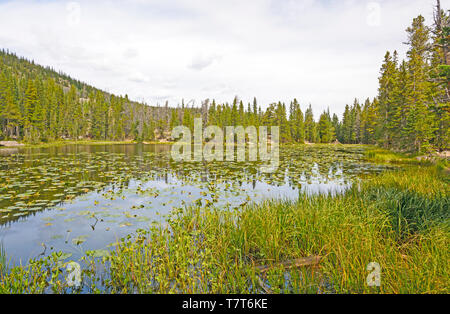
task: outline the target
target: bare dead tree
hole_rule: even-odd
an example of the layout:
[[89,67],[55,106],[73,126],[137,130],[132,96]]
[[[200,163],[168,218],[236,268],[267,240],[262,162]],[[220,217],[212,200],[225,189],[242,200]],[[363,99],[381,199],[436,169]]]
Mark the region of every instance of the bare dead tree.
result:
[[[443,30],[446,25],[444,25],[444,22],[442,18],[442,12],[440,0],[437,0],[436,9],[434,13],[434,18],[436,29],[436,35],[440,38],[444,39],[445,35]],[[443,50],[443,58],[444,64],[449,65],[450,59],[449,61],[448,52],[448,47],[445,42],[437,45]]]
[[[440,0],[437,1],[434,13],[434,17],[435,29],[434,34],[437,38],[437,42],[435,43],[435,47],[442,49],[442,64],[450,67],[450,50],[448,46],[449,38],[447,31],[450,26],[450,16],[446,14],[444,10],[442,10]],[[450,91],[450,81],[447,80],[446,94],[448,100],[450,97],[449,93]]]
[[202,119],[205,124],[208,120],[208,112],[209,104],[210,100],[209,99],[205,99],[202,103],[201,110]]

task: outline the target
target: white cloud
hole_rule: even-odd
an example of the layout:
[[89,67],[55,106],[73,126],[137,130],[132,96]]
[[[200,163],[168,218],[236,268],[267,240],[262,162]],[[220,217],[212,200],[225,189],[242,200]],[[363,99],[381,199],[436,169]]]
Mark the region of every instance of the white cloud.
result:
[[[398,49],[403,56],[406,48],[402,43],[406,39],[404,30],[418,14],[422,14],[431,22],[434,0],[382,0],[378,1],[344,0],[158,0],[40,1],[20,1],[0,2],[0,47],[9,49],[38,63],[51,66],[97,87],[119,94],[127,94],[132,98],[154,104],[169,101],[172,106],[180,103],[182,99],[195,99],[197,103],[206,98],[231,102],[236,94],[246,101],[251,101],[255,95],[263,106],[278,100],[288,102],[294,97],[300,100],[303,107],[312,102],[316,114],[330,106],[333,112],[342,113],[346,103],[351,103],[355,97],[363,99],[376,96],[379,70],[385,51]],[[445,7],[450,7],[448,0],[442,2]]]
[[192,58],[192,62],[189,66],[189,68],[196,70],[202,70],[208,67],[214,63],[216,61],[220,60],[220,57],[215,55],[211,55],[197,54]]

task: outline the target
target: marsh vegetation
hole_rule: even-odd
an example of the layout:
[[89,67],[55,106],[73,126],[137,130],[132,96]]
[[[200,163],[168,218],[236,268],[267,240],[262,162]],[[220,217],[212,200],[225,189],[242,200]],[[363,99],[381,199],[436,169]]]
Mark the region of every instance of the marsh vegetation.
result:
[[[280,166],[275,174],[258,173],[258,163],[175,163],[170,160],[168,148],[160,145],[83,145],[20,150],[18,154],[2,156],[1,176],[7,179],[1,187],[1,233],[3,241],[0,292],[151,293],[448,293],[449,198],[447,166],[445,162],[438,166],[419,162],[406,162],[404,155],[393,163],[374,163],[393,153],[360,146],[326,145],[298,145],[282,146]],[[82,286],[77,288],[67,286],[67,263],[74,260],[82,265]],[[373,261],[382,266],[382,286],[367,287],[367,265]],[[320,264],[308,267],[284,267],[284,262],[310,256],[321,256]]]
[[[0,50],[0,140],[11,148],[0,150],[0,293],[443,293],[449,293],[449,231],[449,177],[448,152],[450,116],[449,103],[450,74],[449,53],[450,16],[437,0],[432,26],[419,15],[406,30],[407,54],[403,61],[397,51],[386,52],[380,71],[378,95],[346,106],[341,119],[327,109],[315,120],[312,104],[303,112],[298,100],[260,104],[256,98],[247,103],[235,96],[231,103],[207,98],[196,107],[189,102],[151,106],[130,100],[127,95],[114,95],[15,55],[7,50]],[[171,130],[182,125],[193,134],[195,120],[221,131],[228,127],[280,127],[280,165],[273,173],[262,173],[260,162],[208,162],[204,155],[198,155],[203,162],[176,162],[170,155]],[[81,269],[79,285],[71,285],[74,265]],[[379,265],[375,286],[370,279],[371,265]],[[324,85],[321,93],[331,89]]]

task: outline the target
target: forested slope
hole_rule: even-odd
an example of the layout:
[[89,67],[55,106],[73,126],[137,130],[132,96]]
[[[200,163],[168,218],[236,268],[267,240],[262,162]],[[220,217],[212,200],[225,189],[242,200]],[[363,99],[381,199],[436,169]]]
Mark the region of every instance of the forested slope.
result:
[[266,104],[264,112],[255,97],[252,103],[245,104],[237,97],[230,103],[217,103],[206,99],[199,107],[186,107],[183,101],[175,106],[150,106],[129,100],[127,96],[118,96],[107,93],[48,68],[43,67],[0,49],[0,139],[15,139],[33,143],[65,139],[135,140],[142,141],[169,139],[172,127],[182,124],[193,129],[194,117],[202,117],[204,125],[233,126],[280,126],[280,138],[283,143],[298,142],[330,143],[336,141],[351,144],[375,144],[395,150],[414,152],[426,152],[448,149],[450,138],[450,48],[450,13],[437,5],[433,24],[429,27],[422,16],[418,16],[406,30],[408,50],[406,60],[400,60],[397,52],[387,52],[380,71],[378,96],[373,99],[366,99],[362,104],[357,98],[351,106],[347,105],[342,119],[328,110],[322,113],[317,122],[310,104],[304,113],[297,98],[289,104],[281,103]]

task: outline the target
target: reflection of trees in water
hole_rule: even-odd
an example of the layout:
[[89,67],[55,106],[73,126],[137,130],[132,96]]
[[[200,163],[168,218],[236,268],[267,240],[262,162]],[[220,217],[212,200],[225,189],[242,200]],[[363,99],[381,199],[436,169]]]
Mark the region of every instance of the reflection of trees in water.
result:
[[14,154],[18,154],[19,153],[19,149],[17,148],[0,148],[0,156],[9,156]]
[[[280,166],[276,172],[271,174],[261,173],[259,169],[261,162],[240,162],[184,163],[171,161],[169,145],[150,145],[120,144],[118,145],[72,145],[57,147],[19,149],[20,154],[13,154],[1,157],[0,169],[5,177],[19,179],[23,183],[27,181],[32,183],[21,186],[14,186],[1,190],[0,195],[13,191],[18,195],[32,191],[35,195],[26,199],[25,211],[15,210],[10,213],[24,213],[24,216],[15,217],[6,212],[7,218],[0,218],[0,224],[9,223],[36,213],[36,211],[26,211],[36,200],[46,200],[47,204],[41,210],[60,205],[66,201],[68,195],[74,198],[92,191],[101,191],[107,188],[129,188],[130,180],[149,181],[161,181],[170,185],[173,178],[184,184],[225,184],[235,187],[241,187],[248,184],[255,188],[260,181],[276,186],[288,185],[299,188],[306,182],[317,180],[324,181],[342,177],[346,169],[361,167],[354,152],[325,149],[298,148],[281,150]],[[0,209],[9,208],[23,199],[0,199]],[[38,181],[38,177],[49,179],[44,181]],[[64,195],[65,199],[55,196],[60,194]],[[60,199],[59,203],[49,203]]]

